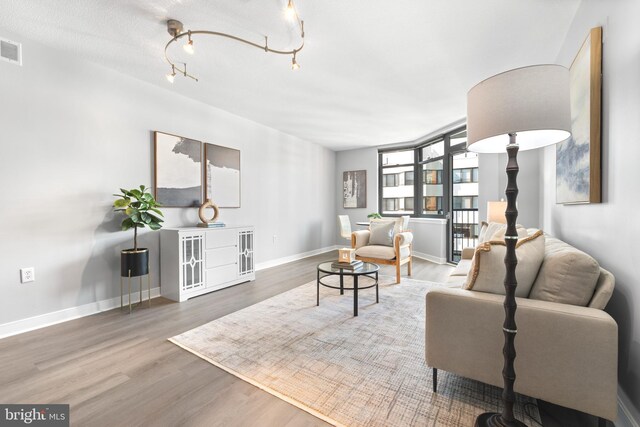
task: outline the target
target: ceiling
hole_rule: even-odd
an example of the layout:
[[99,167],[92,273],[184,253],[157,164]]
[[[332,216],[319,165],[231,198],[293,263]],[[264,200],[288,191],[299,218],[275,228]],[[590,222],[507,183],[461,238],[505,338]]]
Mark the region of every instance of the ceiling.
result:
[[297,46],[299,40],[295,26],[284,19],[283,12],[287,0],[89,0],[3,0],[0,4],[0,37],[4,28],[17,35],[57,48],[284,132],[338,150],[411,141],[463,118],[466,110],[466,92],[477,82],[496,73],[520,66],[554,62],[581,0],[393,0],[296,0],[297,9],[305,24],[306,47],[297,56],[302,69],[291,71],[291,57],[264,53],[255,48],[217,37],[194,37],[196,54],[192,57],[183,52],[179,43],[170,48],[172,57],[189,63],[189,72],[199,76],[199,83],[177,76],[172,86],[164,77],[170,69],[164,61],[164,46],[169,40],[165,22],[169,17],[183,21],[185,29],[223,31],[262,43],[264,35],[269,35],[269,47],[288,49]]

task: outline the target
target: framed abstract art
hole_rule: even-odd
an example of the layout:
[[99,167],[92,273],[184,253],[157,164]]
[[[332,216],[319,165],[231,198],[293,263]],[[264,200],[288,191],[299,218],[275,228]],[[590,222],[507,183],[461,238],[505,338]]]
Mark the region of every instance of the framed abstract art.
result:
[[241,204],[240,182],[241,172],[240,151],[235,149],[225,147],[207,143],[205,143],[205,199],[211,199],[221,208],[239,208]]
[[343,208],[367,208],[366,195],[366,170],[360,170],[356,171],[343,171]]
[[154,136],[155,168],[154,179],[155,197],[158,202],[165,207],[189,207],[200,206],[202,202],[202,167],[201,142],[187,138],[155,131]]
[[570,85],[572,137],[556,146],[556,204],[601,203],[601,126],[602,72],[602,27],[592,28],[570,67]]

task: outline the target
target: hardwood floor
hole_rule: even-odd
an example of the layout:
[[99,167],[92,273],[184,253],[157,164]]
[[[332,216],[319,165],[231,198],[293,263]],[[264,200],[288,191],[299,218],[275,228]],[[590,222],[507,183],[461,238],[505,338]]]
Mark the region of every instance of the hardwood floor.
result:
[[[327,426],[324,422],[289,404],[229,374],[167,341],[170,337],[308,282],[315,279],[315,265],[321,261],[335,259],[337,253],[328,253],[258,272],[256,281],[198,297],[180,304],[160,298],[153,299],[151,308],[137,309],[130,316],[117,309],[0,340],[0,403],[69,403],[71,407],[71,424],[81,426],[307,426]],[[544,427],[584,427],[596,419],[542,402]],[[414,259],[413,279],[444,281],[453,267]],[[382,266],[381,274],[394,275],[393,266]]]

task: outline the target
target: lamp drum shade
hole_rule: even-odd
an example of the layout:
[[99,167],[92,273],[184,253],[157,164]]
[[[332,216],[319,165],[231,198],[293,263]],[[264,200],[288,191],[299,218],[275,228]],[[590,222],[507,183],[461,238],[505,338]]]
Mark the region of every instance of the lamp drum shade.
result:
[[516,133],[520,150],[529,150],[561,142],[571,135],[571,123],[569,85],[569,69],[559,65],[536,65],[507,71],[484,80],[469,90],[467,98],[467,127],[468,137],[467,148],[471,151],[481,153],[503,153],[509,141],[509,133]]

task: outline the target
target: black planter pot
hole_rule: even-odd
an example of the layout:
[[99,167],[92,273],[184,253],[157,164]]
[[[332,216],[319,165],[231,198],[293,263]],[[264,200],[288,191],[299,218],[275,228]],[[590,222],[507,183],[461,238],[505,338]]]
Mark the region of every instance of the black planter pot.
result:
[[121,277],[136,277],[149,274],[149,252],[148,248],[140,248],[136,250],[132,249],[121,250]]

